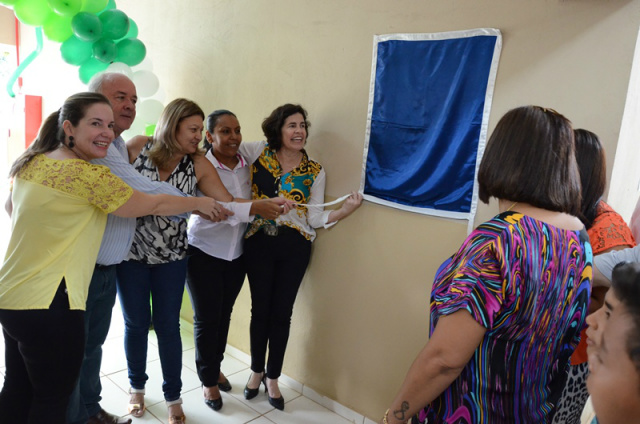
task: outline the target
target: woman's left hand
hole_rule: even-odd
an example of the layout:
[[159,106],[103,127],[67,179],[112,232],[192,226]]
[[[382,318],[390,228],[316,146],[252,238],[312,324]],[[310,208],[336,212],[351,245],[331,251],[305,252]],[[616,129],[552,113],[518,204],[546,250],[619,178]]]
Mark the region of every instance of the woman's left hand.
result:
[[343,204],[342,208],[346,214],[345,217],[349,215],[361,206],[363,199],[363,194],[358,192],[352,192],[350,196],[346,199],[344,204]]
[[359,208],[362,203],[363,199],[362,193],[356,192],[352,192],[350,196],[346,199],[341,208],[338,209],[331,212],[327,220],[327,223],[331,223],[345,218],[351,214],[357,209]]

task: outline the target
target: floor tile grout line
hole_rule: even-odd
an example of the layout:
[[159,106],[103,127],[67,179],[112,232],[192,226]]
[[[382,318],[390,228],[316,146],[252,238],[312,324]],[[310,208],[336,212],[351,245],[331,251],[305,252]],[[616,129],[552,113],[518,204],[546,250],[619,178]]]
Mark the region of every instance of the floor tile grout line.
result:
[[[299,393],[300,397],[304,397],[350,422],[355,419],[357,423],[363,423],[367,417],[349,408],[330,398],[319,393],[307,385],[299,382],[284,374],[280,377],[295,383],[295,385],[300,387],[300,391],[292,387],[293,386],[282,381],[282,384]],[[227,348],[224,352],[231,351],[237,354],[228,353],[228,355],[241,362],[248,363],[247,359],[250,360],[250,356],[239,349],[227,343]],[[331,403],[331,406],[321,403],[305,395],[304,390],[305,386],[316,394]],[[193,334],[193,324],[182,318],[181,319],[181,328],[185,329],[189,333]],[[346,417],[336,410],[341,409],[352,412],[350,417]],[[241,356],[246,357],[246,359],[236,357]],[[339,408],[334,407],[337,404]]]
[[[280,383],[298,395],[291,398],[287,402],[303,398],[351,423],[358,424],[364,424],[368,418],[319,393],[310,387],[283,374]],[[256,408],[249,403],[241,400],[242,394],[227,394],[257,415],[244,424],[249,424],[262,418],[269,423],[277,424],[268,415],[276,410],[272,408],[266,411],[262,408]],[[231,376],[244,372],[249,368],[250,356],[238,348],[228,344],[226,354],[231,358],[246,366],[225,375]],[[123,369],[111,370],[107,373],[101,372],[101,376],[106,378],[125,394],[129,393],[111,377],[126,370],[126,365]],[[180,322],[181,329],[182,337],[193,337],[193,325],[181,317]],[[183,344],[183,353],[196,350],[192,343]],[[197,369],[182,361],[183,368],[197,374]],[[157,341],[155,334],[148,339],[150,345],[157,347]],[[123,334],[114,334],[113,337],[108,337],[105,343],[113,338],[123,337]],[[147,361],[148,364],[161,361],[158,357]],[[148,411],[152,417],[163,423],[162,419]],[[182,392],[189,393],[199,388],[195,387]],[[147,406],[151,407],[162,403],[164,401],[159,401]],[[350,412],[347,416],[343,415],[345,411]]]

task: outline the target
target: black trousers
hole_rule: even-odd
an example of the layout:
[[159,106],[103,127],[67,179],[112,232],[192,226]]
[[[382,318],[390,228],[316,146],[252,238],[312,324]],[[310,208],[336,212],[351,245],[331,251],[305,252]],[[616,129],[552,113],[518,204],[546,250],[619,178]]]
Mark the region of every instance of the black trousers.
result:
[[187,287],[194,311],[194,336],[196,355],[196,366],[199,377],[204,386],[211,387],[216,386],[219,376],[221,362],[224,356],[233,306],[244,282],[246,273],[242,256],[232,261],[228,261],[210,256],[194,246],[189,246],[187,254]]
[[286,348],[289,336],[292,312],[297,293],[309,262],[312,244],[297,231],[289,229],[281,232],[276,236],[269,236],[260,231],[245,240],[244,253],[251,292],[252,305],[250,331],[251,353],[251,370],[260,374],[265,368],[265,359],[268,346],[269,352],[266,370],[268,378],[277,379],[281,375]]
[[0,395],[0,423],[65,424],[69,398],[77,382],[84,354],[84,311],[70,309],[63,279],[49,308],[42,310],[0,310],[0,321],[4,332],[6,369],[4,385]]

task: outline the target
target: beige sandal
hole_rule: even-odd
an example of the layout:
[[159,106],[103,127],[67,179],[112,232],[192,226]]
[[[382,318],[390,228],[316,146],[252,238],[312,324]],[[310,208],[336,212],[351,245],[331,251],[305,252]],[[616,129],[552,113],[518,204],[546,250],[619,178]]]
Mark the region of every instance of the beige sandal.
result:
[[146,410],[144,400],[144,392],[130,392],[130,398],[128,406],[128,412],[134,417],[139,418],[143,416]]

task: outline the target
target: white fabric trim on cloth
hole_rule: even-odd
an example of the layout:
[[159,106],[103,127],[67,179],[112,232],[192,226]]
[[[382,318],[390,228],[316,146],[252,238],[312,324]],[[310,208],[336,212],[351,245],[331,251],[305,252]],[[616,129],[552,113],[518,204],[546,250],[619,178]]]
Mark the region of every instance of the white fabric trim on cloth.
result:
[[391,40],[439,40],[480,36],[496,36],[496,41],[487,84],[481,128],[478,144],[476,164],[472,198],[469,212],[454,212],[418,207],[412,207],[389,201],[370,195],[363,195],[366,200],[383,205],[411,212],[440,217],[464,220],[468,220],[467,232],[468,234],[473,230],[478,201],[478,191],[477,174],[480,162],[486,146],[489,119],[502,44],[502,37],[499,29],[490,28],[473,29],[447,32],[415,34],[407,33],[378,35],[374,36],[368,107],[360,187],[360,192],[364,192],[364,187],[366,175],[366,165],[368,154],[371,132],[372,114],[376,77],[377,51],[379,43]]

